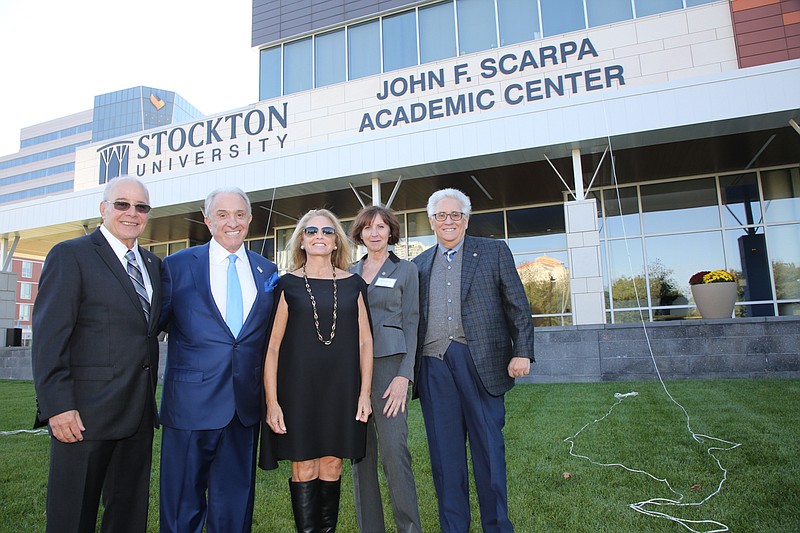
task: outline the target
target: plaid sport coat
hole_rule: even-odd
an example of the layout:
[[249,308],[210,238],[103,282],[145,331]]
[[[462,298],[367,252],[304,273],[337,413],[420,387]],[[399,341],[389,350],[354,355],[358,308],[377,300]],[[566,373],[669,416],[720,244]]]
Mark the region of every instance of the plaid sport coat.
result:
[[[474,237],[466,235],[462,249],[461,296],[462,322],[471,355],[483,385],[490,394],[497,396],[502,395],[513,387],[514,379],[508,376],[507,367],[512,357],[525,357],[534,361],[534,348],[533,325],[530,308],[510,250],[505,242],[501,240]],[[428,314],[430,275],[438,245],[434,245],[413,260],[419,271],[420,305],[420,317],[417,348],[417,371],[428,324]]]

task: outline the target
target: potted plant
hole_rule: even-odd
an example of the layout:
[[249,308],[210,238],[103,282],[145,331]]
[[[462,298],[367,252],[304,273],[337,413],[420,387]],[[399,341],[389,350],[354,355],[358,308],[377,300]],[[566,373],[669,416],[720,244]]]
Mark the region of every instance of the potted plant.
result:
[[737,295],[737,285],[736,278],[730,273],[724,270],[714,270],[712,271],[700,271],[693,275],[689,280],[692,294],[698,310],[703,318],[731,318]]

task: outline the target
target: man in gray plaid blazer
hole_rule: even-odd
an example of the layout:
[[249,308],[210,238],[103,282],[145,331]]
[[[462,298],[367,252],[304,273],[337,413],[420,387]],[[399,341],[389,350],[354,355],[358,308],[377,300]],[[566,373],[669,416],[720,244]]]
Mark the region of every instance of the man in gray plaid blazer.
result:
[[502,430],[505,423],[504,395],[514,384],[514,378],[529,374],[533,358],[533,329],[530,308],[511,253],[504,241],[466,236],[471,208],[470,199],[457,189],[442,189],[429,198],[427,209],[430,223],[439,243],[413,259],[419,270],[420,302],[420,320],[418,334],[416,389],[420,399],[428,439],[434,483],[438,499],[439,517],[443,533],[463,533],[470,530],[469,486],[466,447],[469,440],[483,529],[487,532],[513,532],[508,513],[504,440]]

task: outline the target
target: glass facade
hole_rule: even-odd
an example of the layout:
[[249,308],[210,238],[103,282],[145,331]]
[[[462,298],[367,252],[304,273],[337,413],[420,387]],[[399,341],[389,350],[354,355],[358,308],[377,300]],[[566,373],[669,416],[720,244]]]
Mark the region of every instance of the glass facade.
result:
[[203,116],[199,111],[176,93],[144,86],[139,86],[101,95],[95,96],[92,127],[92,142],[97,142],[173,123],[188,122]]
[[[448,0],[428,4],[354,24],[333,32],[309,36],[260,50],[260,94],[262,100],[312,88],[312,72],[318,79],[313,86],[318,87],[462,55],[617,22],[696,6],[720,0]],[[311,38],[316,41],[328,35],[325,46],[300,45]],[[332,34],[346,31],[346,38]]]

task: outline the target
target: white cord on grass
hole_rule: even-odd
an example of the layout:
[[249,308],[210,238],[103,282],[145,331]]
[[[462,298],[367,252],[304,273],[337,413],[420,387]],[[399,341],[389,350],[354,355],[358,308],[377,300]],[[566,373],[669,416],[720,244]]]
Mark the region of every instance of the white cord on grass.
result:
[[[722,473],[722,478],[715,490],[699,502],[683,503],[684,495],[674,489],[666,478],[661,479],[643,470],[630,468],[620,463],[599,463],[586,456],[573,453],[574,441],[587,427],[601,422],[611,414],[614,409],[626,399],[638,396],[638,392],[618,393],[614,395],[617,400],[603,417],[586,424],[574,435],[563,440],[570,443],[569,452],[571,456],[587,460],[595,465],[603,467],[620,467],[630,472],[643,474],[667,486],[670,491],[678,497],[676,499],[660,498],[653,498],[627,505],[632,509],[647,516],[662,518],[675,522],[693,533],[721,533],[730,531],[726,524],[713,520],[694,520],[679,518],[647,507],[652,506],[693,507],[702,505],[718,494],[727,478],[728,471],[722,465],[715,452],[732,450],[742,444],[696,433],[692,429],[688,412],[669,392],[659,370],[653,351],[641,307],[640,297],[635,281],[633,286],[641,323],[651,360],[661,386],[671,401],[680,408],[686,418],[686,426],[693,440],[701,444],[706,440],[715,442],[725,446],[709,446],[705,452],[714,459]],[[620,218],[630,271],[633,274],[633,269],[619,191],[615,167],[615,159],[611,145],[610,134],[607,134],[608,147]],[[704,530],[693,529],[692,525],[710,525],[716,529]],[[605,102],[603,98],[603,108],[607,132],[609,132]]]
[[21,430],[4,431],[0,431],[0,436],[6,436],[20,434],[45,435],[49,435],[49,431],[46,429],[39,429],[31,430],[19,429]]

